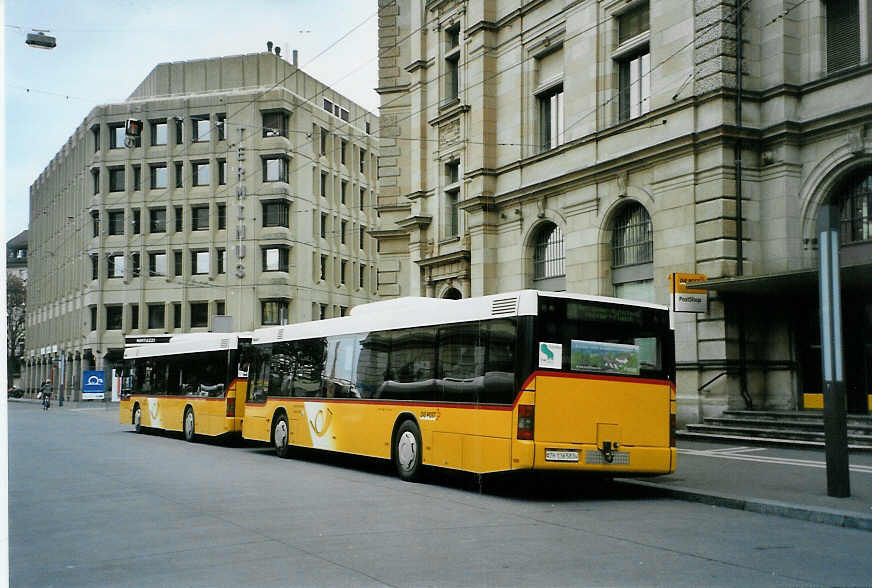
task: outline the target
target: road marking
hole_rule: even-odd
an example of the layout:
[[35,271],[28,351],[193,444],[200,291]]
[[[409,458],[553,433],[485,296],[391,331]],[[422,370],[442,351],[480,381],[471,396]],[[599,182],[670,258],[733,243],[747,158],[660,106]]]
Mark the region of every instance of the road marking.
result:
[[712,454],[728,454],[747,453],[759,451],[765,451],[767,448],[740,447],[730,447],[730,448],[707,450],[698,450],[701,451],[705,451]]
[[[807,460],[788,458],[744,455],[736,452],[725,452],[718,450],[707,450],[677,449],[678,453],[703,457],[711,457],[744,461],[794,466],[811,468],[826,469],[826,461]],[[872,466],[852,464],[849,464],[849,470],[853,472],[872,474]]]

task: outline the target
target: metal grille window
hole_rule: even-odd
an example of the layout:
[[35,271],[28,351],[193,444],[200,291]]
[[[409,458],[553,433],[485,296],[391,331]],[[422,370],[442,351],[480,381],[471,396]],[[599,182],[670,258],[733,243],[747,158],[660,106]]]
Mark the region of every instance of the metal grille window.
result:
[[624,208],[619,214],[615,222],[612,234],[611,246],[612,252],[612,268],[649,263],[653,263],[653,232],[651,219],[644,207],[636,204]]
[[859,242],[872,241],[872,172],[865,170],[862,174],[852,177],[847,183],[842,193],[838,196],[840,207],[840,241],[842,245]]
[[827,74],[860,64],[861,56],[861,42],[859,4],[858,0],[827,0],[826,5],[826,26]]
[[534,280],[542,280],[561,277],[565,276],[564,263],[565,259],[564,252],[564,245],[561,228],[552,224],[541,229],[534,243]]

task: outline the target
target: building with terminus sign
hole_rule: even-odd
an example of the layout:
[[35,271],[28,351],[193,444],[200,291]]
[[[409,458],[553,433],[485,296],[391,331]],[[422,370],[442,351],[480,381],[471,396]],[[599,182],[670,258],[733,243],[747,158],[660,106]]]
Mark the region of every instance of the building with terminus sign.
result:
[[845,355],[849,410],[868,411],[872,382],[872,101],[870,0],[788,2],[784,0],[595,0],[586,2],[482,0],[401,0],[380,3],[380,226],[377,233],[381,254],[379,292],[385,295],[472,296],[530,287],[668,303],[670,273],[704,274],[708,279],[693,286],[709,293],[705,312],[676,314],[679,423],[696,422],[730,408],[797,409],[815,404],[821,389],[816,269],[818,253],[815,225],[822,206],[837,206],[840,215]]
[[[208,331],[216,327],[249,330],[262,326],[344,315],[354,305],[371,301],[375,291],[376,243],[368,234],[375,224],[375,188],[378,118],[308,75],[274,53],[265,53],[157,65],[125,102],[95,107],[31,187],[29,273],[27,309],[26,387],[34,391],[45,378],[65,387],[68,397],[81,398],[82,372],[103,369],[108,377],[121,358],[125,335]],[[125,123],[129,118],[143,121],[143,131],[130,148],[125,146]]]

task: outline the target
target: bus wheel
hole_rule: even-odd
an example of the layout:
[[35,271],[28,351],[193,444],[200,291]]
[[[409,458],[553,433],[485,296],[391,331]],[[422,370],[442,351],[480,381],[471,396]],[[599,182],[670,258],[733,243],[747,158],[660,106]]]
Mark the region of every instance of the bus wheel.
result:
[[281,414],[273,421],[273,437],[276,455],[281,458],[287,458],[289,455],[289,433],[287,417],[283,414]]
[[141,407],[137,404],[134,409],[133,414],[133,418],[132,418],[136,433],[140,433],[143,432],[143,428],[141,424]]
[[193,442],[195,437],[195,423],[193,410],[189,407],[185,409],[184,422],[184,427],[183,425],[185,439],[189,442]]
[[399,475],[402,480],[412,482],[419,478],[422,467],[421,444],[421,436],[417,425],[412,420],[407,420],[400,425],[395,437],[394,454],[395,464]]

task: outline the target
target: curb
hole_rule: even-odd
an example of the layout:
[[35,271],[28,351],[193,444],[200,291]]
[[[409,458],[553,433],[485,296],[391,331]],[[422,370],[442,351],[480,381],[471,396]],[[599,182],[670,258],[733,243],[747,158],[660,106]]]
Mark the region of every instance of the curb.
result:
[[841,527],[872,532],[872,517],[861,515],[856,513],[823,507],[813,508],[785,502],[754,498],[748,498],[725,494],[719,494],[693,489],[638,480],[623,479],[615,481],[655,490],[668,497],[720,507],[772,515]]
[[[694,441],[717,443],[725,443],[742,442],[762,446],[771,446],[806,449],[812,448],[815,449],[825,448],[825,442],[774,438],[754,437],[738,435],[698,433],[683,431],[676,431],[676,438]],[[848,444],[849,451],[866,452],[872,452],[872,445],[866,445]]]

